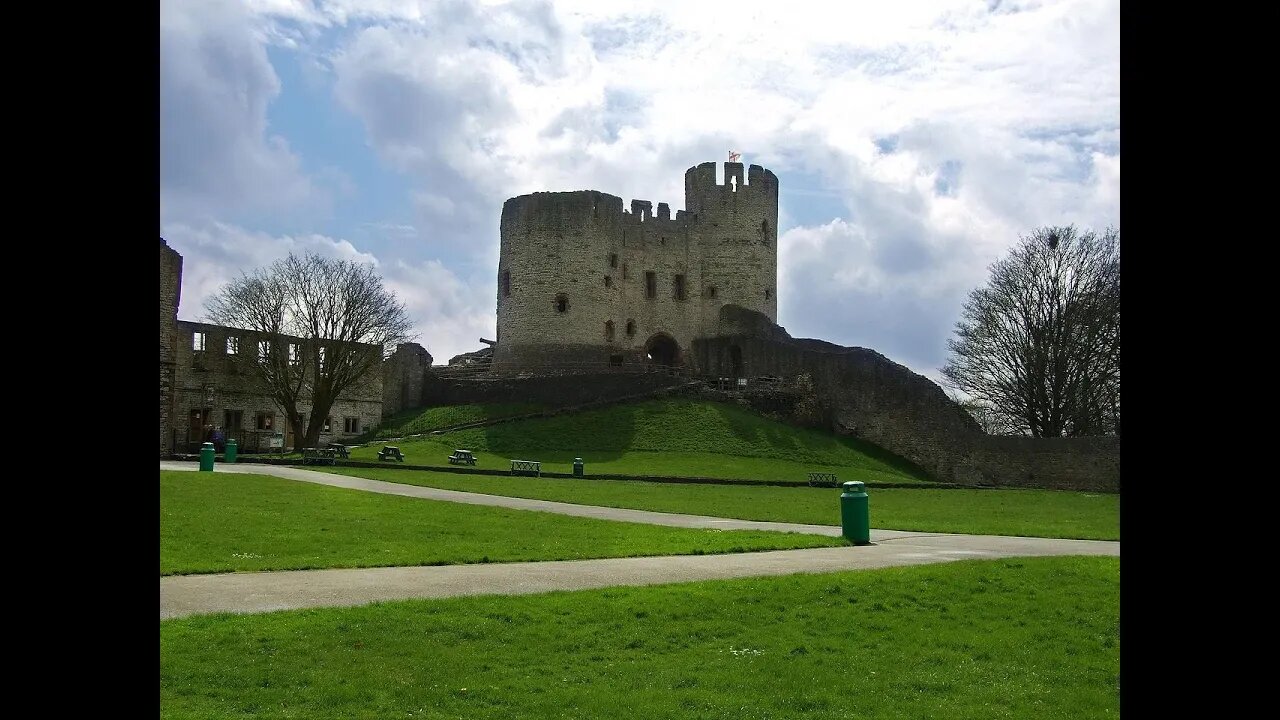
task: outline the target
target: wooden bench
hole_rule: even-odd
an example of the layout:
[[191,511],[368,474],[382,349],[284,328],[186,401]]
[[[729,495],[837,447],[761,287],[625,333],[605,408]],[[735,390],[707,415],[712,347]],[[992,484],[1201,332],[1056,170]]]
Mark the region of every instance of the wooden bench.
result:
[[397,460],[395,461],[404,462],[404,456],[398,447],[394,446],[385,446],[377,454],[380,461]]
[[816,487],[840,487],[836,474],[834,473],[812,472],[808,474],[808,485]]
[[540,477],[540,461],[515,460],[511,460],[511,475],[530,475]]
[[454,453],[448,457],[449,464],[461,464],[476,465],[476,459],[471,450],[459,449],[455,449]]
[[344,459],[350,459],[350,448],[351,447],[336,443],[332,443],[327,447],[334,451],[336,457]]
[[330,448],[303,448],[303,459],[305,463],[312,464],[327,464],[332,465],[336,464],[336,454],[334,450]]

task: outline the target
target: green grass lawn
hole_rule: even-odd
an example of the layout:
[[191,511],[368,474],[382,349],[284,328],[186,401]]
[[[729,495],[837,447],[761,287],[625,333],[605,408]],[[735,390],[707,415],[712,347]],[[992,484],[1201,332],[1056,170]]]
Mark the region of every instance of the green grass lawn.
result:
[[[412,465],[447,465],[446,457],[456,448],[470,449],[477,454],[479,468],[508,469],[510,459],[540,460],[545,471],[571,472],[573,458],[582,456],[589,472],[636,475],[661,475],[792,481],[806,485],[808,471],[837,472],[843,480],[898,482],[930,481],[924,470],[870,443],[822,431],[800,428],[774,421],[732,404],[684,399],[662,399],[614,406],[554,417],[531,419],[396,442]],[[378,443],[352,452],[352,459],[377,460]]]
[[1073,557],[968,561],[916,567],[518,596],[405,601],[363,607],[185,618],[160,622],[161,718],[228,717],[319,718],[868,718],[1099,718],[1119,715],[1119,558]]
[[[839,525],[839,490],[822,488],[679,484],[632,481],[484,476],[384,468],[324,468],[328,472],[431,487],[595,505],[765,521]],[[1119,540],[1119,495],[1042,490],[999,489],[995,490],[874,489],[869,491],[872,528],[941,532],[1112,540]]]
[[544,406],[528,403],[507,403],[505,404],[471,404],[412,409],[398,414],[384,421],[380,426],[367,436],[360,436],[360,441],[382,438],[399,437],[456,425],[486,420],[522,415],[540,411]]
[[685,529],[616,522],[393,496],[322,486],[260,475],[160,471],[160,574],[174,574],[346,567],[364,567],[575,559],[653,555],[703,554],[843,545],[840,538],[762,531],[725,531]]

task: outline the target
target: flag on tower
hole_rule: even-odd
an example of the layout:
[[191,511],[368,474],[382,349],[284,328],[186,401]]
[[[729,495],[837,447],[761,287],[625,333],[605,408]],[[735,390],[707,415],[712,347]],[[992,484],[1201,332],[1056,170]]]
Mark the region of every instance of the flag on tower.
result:
[[741,156],[741,154],[734,151],[729,151],[729,162],[738,162]]

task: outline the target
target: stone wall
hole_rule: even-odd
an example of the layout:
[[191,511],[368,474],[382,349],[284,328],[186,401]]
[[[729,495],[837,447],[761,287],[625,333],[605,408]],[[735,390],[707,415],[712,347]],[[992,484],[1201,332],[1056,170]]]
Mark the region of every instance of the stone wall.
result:
[[389,416],[404,410],[421,406],[423,397],[425,376],[430,370],[433,360],[432,355],[417,343],[404,343],[397,346],[396,351],[382,364],[383,405],[382,410],[383,416]]
[[[176,350],[175,427],[181,432],[193,428],[192,415],[197,412],[208,412],[207,421],[216,426],[225,426],[227,411],[241,411],[239,427],[223,427],[224,431],[267,434],[277,430],[286,433],[286,446],[294,442],[286,416],[252,366],[257,357],[258,335],[245,330],[178,320]],[[381,421],[383,398],[381,373],[374,370],[362,381],[347,389],[335,402],[327,416],[331,419],[330,431],[320,436],[320,443],[349,439],[374,427]],[[274,417],[271,428],[260,427],[256,417],[261,413]],[[194,348],[194,334],[203,332],[205,351],[197,352]],[[298,405],[305,425],[311,408],[305,397]],[[238,352],[228,353],[228,337],[238,339]],[[348,433],[345,418],[355,418],[357,427]]]
[[921,466],[941,481],[981,484],[1116,492],[1119,488],[1119,438],[1069,438],[1045,439],[986,436],[970,415],[949,399],[937,384],[874,351],[864,348],[844,347],[817,340],[791,338],[783,329],[770,323],[761,330],[763,317],[752,321],[750,312],[739,312],[733,320],[740,328],[754,326],[756,331],[695,341],[691,353],[694,362],[708,374],[749,377],[772,376],[791,379],[803,373],[810,375],[823,405],[822,414],[833,430],[870,441]]
[[177,311],[180,300],[182,256],[168,246],[164,239],[160,238],[159,278],[160,334],[160,454],[166,454],[172,434],[175,411],[175,354]]
[[562,375],[541,375],[534,377],[513,377],[485,376],[463,379],[442,379],[437,376],[429,376],[424,400],[427,407],[461,404],[533,403],[554,407],[566,407],[621,398],[676,386],[686,382],[682,378],[658,372],[650,373],[605,373]]
[[[615,355],[625,364],[644,363],[649,343],[661,336],[670,337],[682,352],[698,337],[715,334],[720,308],[727,303],[745,306],[776,320],[776,275],[778,182],[773,173],[753,164],[744,183],[742,163],[725,163],[726,183],[716,183],[714,163],[705,163],[686,171],[686,209],[672,217],[668,203],[658,203],[656,215],[649,200],[632,200],[628,212],[619,197],[595,191],[536,193],[509,199],[503,207],[497,287],[497,339],[494,367],[513,369],[551,363],[608,363]],[[649,296],[648,273],[653,273],[653,297]]]

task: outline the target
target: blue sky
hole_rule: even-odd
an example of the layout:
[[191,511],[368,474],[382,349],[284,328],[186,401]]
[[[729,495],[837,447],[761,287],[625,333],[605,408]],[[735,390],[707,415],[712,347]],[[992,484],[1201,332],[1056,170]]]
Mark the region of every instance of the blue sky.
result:
[[780,179],[779,321],[792,335],[872,348],[935,380],[966,293],[984,282],[989,264],[1038,225],[1119,226],[1119,5],[1117,1],[992,2],[988,0],[916,0],[910,3],[581,1],[161,0],[161,235],[185,257],[181,318],[201,319],[204,300],[223,282],[294,251],[309,250],[376,263],[387,284],[406,302],[420,341],[440,364],[494,336],[499,217],[504,199],[531,191],[591,189],[683,207],[683,171],[733,151],[774,171]]

